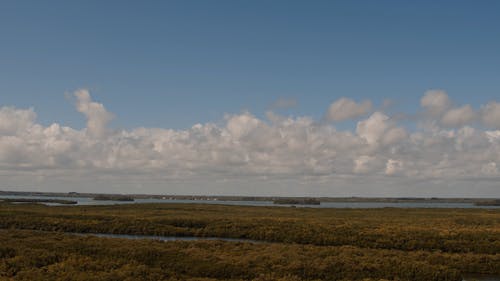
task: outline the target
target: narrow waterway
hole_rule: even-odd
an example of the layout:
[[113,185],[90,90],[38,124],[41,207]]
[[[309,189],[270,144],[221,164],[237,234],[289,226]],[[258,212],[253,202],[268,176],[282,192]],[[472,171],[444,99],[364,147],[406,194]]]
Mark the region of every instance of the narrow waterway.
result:
[[259,243],[264,243],[266,242],[249,239],[228,238],[218,237],[200,237],[188,236],[184,237],[172,236],[165,236],[143,235],[139,235],[117,234],[93,233],[67,233],[70,234],[82,236],[92,236],[110,238],[116,238],[131,239],[135,240],[140,239],[156,240],[161,241],[222,241],[231,242],[252,243],[256,244]]

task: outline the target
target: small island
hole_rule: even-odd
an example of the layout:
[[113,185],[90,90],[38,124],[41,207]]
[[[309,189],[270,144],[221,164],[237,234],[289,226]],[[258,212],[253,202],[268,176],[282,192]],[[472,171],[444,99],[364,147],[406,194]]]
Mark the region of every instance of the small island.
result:
[[281,199],[277,199],[273,201],[273,204],[277,204],[296,205],[320,205],[321,202],[319,200],[312,198],[303,198],[298,199],[290,198],[283,198]]
[[93,198],[93,200],[102,201],[132,201],[136,200],[134,198],[129,196],[113,195],[98,195]]

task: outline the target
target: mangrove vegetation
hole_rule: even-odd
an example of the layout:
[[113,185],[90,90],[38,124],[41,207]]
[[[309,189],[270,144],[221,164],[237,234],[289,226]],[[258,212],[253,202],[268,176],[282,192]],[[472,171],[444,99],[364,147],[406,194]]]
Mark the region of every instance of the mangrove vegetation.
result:
[[[191,204],[144,204],[101,206],[47,206],[35,204],[18,204],[0,203],[0,279],[13,280],[407,280],[439,280],[460,281],[463,275],[478,274],[500,275],[500,209],[330,209],[234,206]],[[254,243],[215,241],[179,241],[167,242],[71,235],[66,232],[81,233],[104,233],[149,235],[240,238],[264,241],[269,243]]]

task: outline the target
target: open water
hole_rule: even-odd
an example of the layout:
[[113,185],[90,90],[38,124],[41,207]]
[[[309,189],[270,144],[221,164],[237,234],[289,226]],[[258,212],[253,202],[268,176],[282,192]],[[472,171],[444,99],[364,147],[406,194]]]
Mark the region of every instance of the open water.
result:
[[[104,205],[127,204],[150,203],[163,203],[167,204],[172,203],[203,204],[219,204],[226,205],[249,206],[270,206],[289,207],[294,206],[298,207],[319,208],[386,208],[390,207],[395,208],[471,208],[494,209],[500,208],[500,206],[477,206],[472,203],[448,203],[426,202],[403,202],[399,203],[383,202],[323,202],[319,205],[303,205],[281,204],[275,204],[271,201],[234,201],[212,200],[186,200],[164,199],[135,199],[135,201],[103,201],[85,197],[62,197],[40,196],[30,196],[4,195],[0,197],[0,198],[19,199],[55,199],[76,201],[78,206],[87,205]],[[47,205],[62,205],[55,203],[43,203]],[[70,207],[75,205],[66,205]]]

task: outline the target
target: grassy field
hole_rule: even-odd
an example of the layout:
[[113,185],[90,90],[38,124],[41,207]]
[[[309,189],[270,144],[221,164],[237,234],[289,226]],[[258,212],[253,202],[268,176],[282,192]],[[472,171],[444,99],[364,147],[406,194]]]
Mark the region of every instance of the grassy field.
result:
[[[144,204],[105,206],[63,206],[51,207],[33,204],[28,205],[2,203],[0,209],[0,278],[11,280],[133,280],[367,280],[460,280],[463,274],[487,274],[500,275],[500,210],[474,209],[328,209],[178,204]],[[257,244],[213,241],[167,242],[74,236],[62,232],[103,233],[242,238],[266,241],[272,243]]]

